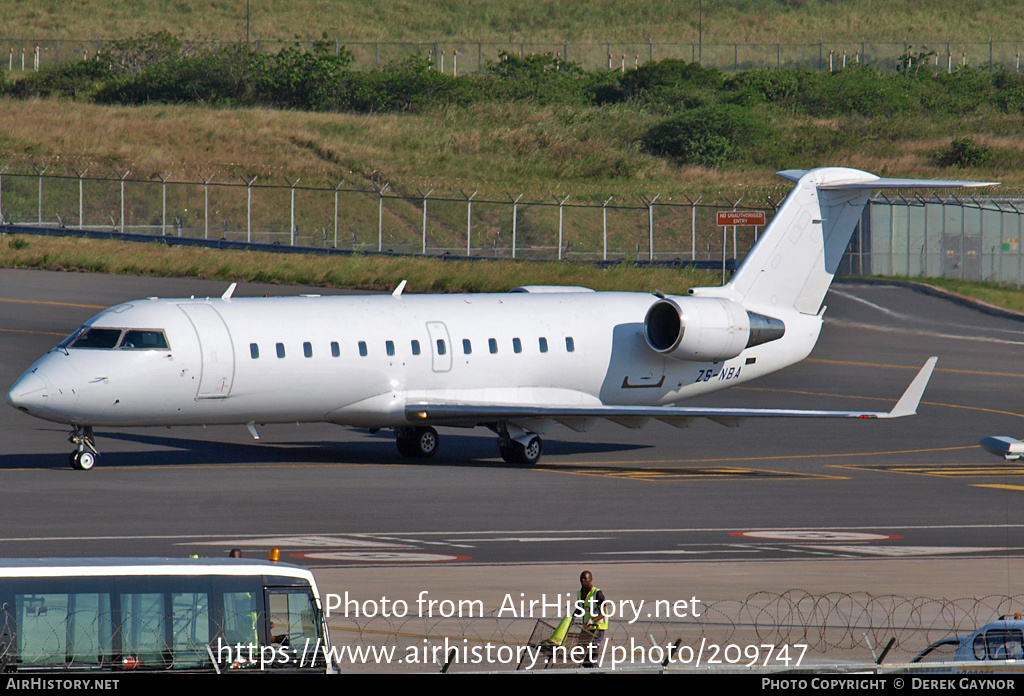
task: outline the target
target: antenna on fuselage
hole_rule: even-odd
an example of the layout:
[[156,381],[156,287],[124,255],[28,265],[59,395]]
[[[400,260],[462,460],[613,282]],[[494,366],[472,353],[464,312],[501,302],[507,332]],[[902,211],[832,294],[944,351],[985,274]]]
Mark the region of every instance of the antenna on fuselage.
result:
[[224,300],[230,300],[237,286],[237,282],[232,282],[225,292],[222,294],[221,299]]

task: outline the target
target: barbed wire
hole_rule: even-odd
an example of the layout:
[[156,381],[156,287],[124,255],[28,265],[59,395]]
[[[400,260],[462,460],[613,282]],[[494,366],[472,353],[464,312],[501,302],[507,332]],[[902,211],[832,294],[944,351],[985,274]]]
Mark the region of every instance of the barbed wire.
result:
[[[730,643],[784,645],[807,644],[809,652],[845,658],[862,657],[895,638],[890,654],[911,658],[939,639],[968,632],[1024,606],[1024,595],[990,595],[980,598],[936,598],[837,592],[820,594],[794,589],[778,593],[761,590],[741,600],[725,600],[702,604],[700,616],[673,620],[612,620],[607,638],[614,644],[627,644],[631,639],[649,644],[668,645],[679,639],[688,645],[705,641],[723,646]],[[533,617],[503,618],[494,611],[485,616],[421,617],[356,617],[332,616],[328,622],[335,637],[344,642],[397,646],[453,640],[475,643],[526,644],[538,620]],[[558,623],[558,617],[546,621]]]

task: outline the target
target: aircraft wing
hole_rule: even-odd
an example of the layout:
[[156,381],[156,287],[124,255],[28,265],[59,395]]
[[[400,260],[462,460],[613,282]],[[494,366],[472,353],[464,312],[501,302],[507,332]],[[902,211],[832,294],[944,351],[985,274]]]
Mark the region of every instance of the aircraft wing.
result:
[[507,421],[517,422],[543,420],[555,420],[575,430],[585,430],[589,421],[607,419],[637,429],[653,418],[678,427],[685,427],[694,418],[707,418],[734,428],[745,418],[764,417],[784,417],[887,419],[914,415],[938,359],[932,356],[925,363],[893,408],[888,412],[868,411],[781,409],[761,408],[716,408],[681,406],[646,406],[612,405],[589,406],[495,405],[444,402],[412,404],[406,406],[405,413],[409,421],[446,425],[474,425]]

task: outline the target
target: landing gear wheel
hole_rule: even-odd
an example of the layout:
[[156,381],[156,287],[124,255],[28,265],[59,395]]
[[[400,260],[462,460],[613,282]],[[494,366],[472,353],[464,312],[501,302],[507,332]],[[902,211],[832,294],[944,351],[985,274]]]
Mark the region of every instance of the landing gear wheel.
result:
[[517,443],[503,444],[499,441],[499,450],[502,458],[506,463],[513,464],[519,463],[517,459],[517,454],[515,444]]
[[439,435],[434,428],[427,426],[400,430],[396,434],[396,444],[401,455],[408,457],[429,458],[435,455],[439,447]]
[[70,467],[77,470],[91,470],[95,465],[98,452],[95,446],[93,430],[92,426],[75,426],[68,438],[69,442],[77,446],[76,450],[71,453],[69,460]]
[[499,450],[504,461],[511,464],[517,464],[529,466],[535,465],[541,457],[543,448],[541,438],[536,435],[532,435],[525,446],[521,443],[517,441],[511,440],[506,443],[499,441]]
[[541,457],[543,448],[541,438],[535,434],[529,439],[528,443],[524,446],[520,444],[518,446],[520,450],[520,459],[521,463],[530,466],[535,465]]
[[86,471],[90,470],[94,467],[96,460],[96,455],[87,450],[72,452],[70,464],[73,469]]

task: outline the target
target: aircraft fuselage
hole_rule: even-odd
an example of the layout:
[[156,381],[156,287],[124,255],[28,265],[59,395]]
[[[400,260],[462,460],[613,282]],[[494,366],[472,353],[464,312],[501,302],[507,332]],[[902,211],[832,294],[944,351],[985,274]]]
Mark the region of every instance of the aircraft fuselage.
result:
[[406,406],[421,403],[547,404],[561,406],[666,405],[744,382],[801,360],[812,350],[822,319],[792,312],[782,318],[787,328],[783,339],[744,350],[736,357],[720,361],[680,361],[655,352],[644,338],[644,316],[657,297],[641,293],[562,292],[537,294],[389,295],[135,300],[103,311],[84,325],[93,329],[162,331],[167,347],[58,347],[40,358],[11,390],[10,401],[32,415],[72,425],[115,426],[297,422],[324,422],[367,427],[407,426]]

